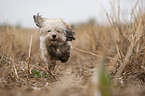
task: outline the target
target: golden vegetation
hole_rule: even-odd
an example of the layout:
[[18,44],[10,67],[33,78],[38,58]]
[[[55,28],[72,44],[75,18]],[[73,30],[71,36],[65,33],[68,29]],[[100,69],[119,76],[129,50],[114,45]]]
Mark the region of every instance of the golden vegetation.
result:
[[[14,95],[15,96],[29,96],[33,95],[38,96],[130,96],[142,96],[145,89],[145,70],[145,34],[145,16],[141,9],[136,11],[137,3],[131,13],[131,18],[129,22],[126,21],[120,22],[120,12],[119,10],[115,19],[111,19],[107,13],[106,16],[109,22],[109,26],[101,26],[96,23],[97,22],[91,21],[85,24],[79,24],[75,25],[73,30],[76,32],[76,39],[73,43],[73,51],[70,60],[65,64],[61,64],[59,61],[54,71],[57,78],[54,78],[49,75],[47,71],[47,65],[42,61],[41,56],[39,50],[39,33],[37,29],[29,29],[15,28],[11,28],[7,26],[0,28],[0,66],[0,93],[4,96]],[[32,34],[33,36],[32,45],[30,59],[30,74],[26,74],[29,54],[29,45]]]

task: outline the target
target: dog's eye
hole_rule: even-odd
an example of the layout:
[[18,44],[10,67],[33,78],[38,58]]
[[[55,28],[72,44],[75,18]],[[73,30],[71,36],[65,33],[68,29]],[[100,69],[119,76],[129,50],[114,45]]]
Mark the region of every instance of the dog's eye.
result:
[[60,32],[58,29],[57,32]]
[[51,30],[46,31],[49,32],[51,32]]

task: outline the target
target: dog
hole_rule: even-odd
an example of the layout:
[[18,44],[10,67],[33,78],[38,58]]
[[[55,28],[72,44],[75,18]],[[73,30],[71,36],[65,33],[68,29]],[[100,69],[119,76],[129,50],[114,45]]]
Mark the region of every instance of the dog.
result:
[[56,64],[56,61],[59,60],[63,63],[67,62],[70,56],[70,54],[72,50],[72,46],[70,42],[70,41],[75,40],[74,34],[76,33],[72,31],[71,27],[60,18],[52,18],[50,19],[46,18],[42,18],[38,13],[37,15],[33,15],[33,18],[35,23],[38,28],[39,26],[40,36],[40,48],[42,57],[45,63],[47,63],[48,67],[49,72],[50,71],[54,69]]

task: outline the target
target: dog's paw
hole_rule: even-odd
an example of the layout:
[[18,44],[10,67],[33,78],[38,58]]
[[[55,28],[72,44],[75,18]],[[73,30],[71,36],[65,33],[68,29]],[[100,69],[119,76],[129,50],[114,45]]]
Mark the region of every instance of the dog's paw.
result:
[[63,63],[67,62],[70,56],[70,53],[65,53],[67,54],[63,54],[63,55],[59,57],[59,60]]

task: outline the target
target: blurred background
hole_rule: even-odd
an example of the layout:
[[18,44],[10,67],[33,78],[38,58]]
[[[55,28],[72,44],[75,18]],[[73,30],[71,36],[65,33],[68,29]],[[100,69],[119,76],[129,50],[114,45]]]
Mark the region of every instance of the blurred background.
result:
[[[0,95],[3,96],[69,96],[145,96],[145,27],[145,0],[0,0]],[[34,23],[33,19],[33,15],[39,13],[46,18],[57,18],[59,17],[64,19],[64,21],[71,25],[72,28],[75,33],[76,40],[72,41],[73,50],[69,59],[68,62],[62,64],[62,63],[58,61],[54,70],[55,75],[53,78],[48,72],[47,64],[43,62],[43,60],[41,57],[40,47],[39,42],[40,34],[38,29]],[[29,74],[25,72],[31,72]],[[27,68],[30,67],[30,70]]]
[[[6,23],[12,26],[20,26],[26,28],[31,28],[35,27],[35,25],[32,18],[33,15],[38,13],[38,12],[44,17],[55,18],[60,17],[64,19],[64,21],[65,21],[70,24],[75,23],[86,22],[90,19],[94,19],[100,24],[104,24],[108,23],[105,13],[110,13],[111,15],[111,11],[116,9],[118,7],[116,6],[113,7],[117,7],[113,9],[110,3],[110,0],[0,0],[0,24]],[[130,18],[131,10],[133,6],[138,0],[121,0],[120,5],[122,7],[120,7],[127,21]],[[112,0],[114,3],[115,5],[116,0]]]

